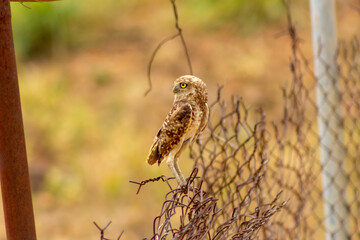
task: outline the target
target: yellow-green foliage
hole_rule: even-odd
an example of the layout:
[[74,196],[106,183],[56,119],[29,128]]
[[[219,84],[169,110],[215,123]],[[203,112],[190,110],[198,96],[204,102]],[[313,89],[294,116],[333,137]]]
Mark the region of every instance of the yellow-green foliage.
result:
[[[200,25],[200,29],[209,29],[218,28],[225,24],[235,24],[237,29],[243,34],[253,32],[258,27],[265,24],[265,25],[279,20],[284,12],[284,8],[282,2],[277,0],[256,0],[252,1],[244,0],[200,0],[198,1],[186,0],[185,4],[189,10],[185,17],[190,19],[190,21],[197,20],[195,25]],[[183,16],[184,22],[185,20]]]
[[[57,55],[62,52],[92,46],[110,36],[114,38],[122,37],[121,32],[117,32],[115,26],[121,21],[130,21],[122,20],[122,16],[127,16],[138,11],[154,11],[154,18],[159,20],[158,24],[168,24],[173,21],[172,11],[169,1],[156,1],[146,2],[137,0],[129,1],[122,0],[118,1],[108,0],[99,2],[95,0],[78,0],[74,1],[65,1],[40,3],[12,3],[12,10],[15,42],[18,55],[21,59],[29,60],[35,57],[46,57]],[[218,28],[225,24],[233,23],[241,33],[251,32],[258,26],[279,20],[283,11],[281,1],[273,0],[242,1],[236,0],[227,0],[223,1],[207,0],[191,1],[177,2],[178,8],[181,14],[180,19],[181,23],[189,24],[198,29],[207,30]],[[156,5],[162,6],[158,9],[154,8]]]

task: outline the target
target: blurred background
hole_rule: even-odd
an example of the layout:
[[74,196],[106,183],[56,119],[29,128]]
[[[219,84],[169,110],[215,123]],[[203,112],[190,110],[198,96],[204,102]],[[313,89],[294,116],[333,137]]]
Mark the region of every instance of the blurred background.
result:
[[[123,239],[140,239],[151,235],[153,218],[158,215],[165,194],[169,190],[165,183],[149,184],[136,196],[137,186],[129,183],[129,179],[139,181],[164,174],[172,176],[166,165],[151,167],[144,162],[154,137],[171,107],[173,99],[171,88],[173,81],[178,77],[189,73],[183,49],[179,38],[169,42],[157,53],[152,69],[153,89],[145,98],[144,94],[148,88],[146,74],[148,62],[157,44],[164,38],[175,33],[173,12],[170,1],[162,0],[143,1],[107,0],[77,0],[46,3],[12,3],[12,18],[25,131],[33,194],[33,199],[38,239],[99,239],[99,232],[91,222],[95,221],[101,226],[113,221],[107,232],[109,238],[115,238],[124,229]],[[210,103],[216,98],[216,84],[225,85],[224,92],[229,98],[234,94],[242,96],[246,103],[254,109],[263,106],[269,121],[276,119],[283,106],[280,88],[288,83],[291,77],[288,64],[291,48],[290,40],[286,34],[287,26],[285,8],[280,0],[258,0],[254,1],[232,0],[185,0],[177,2],[179,21],[187,44],[195,75],[207,82]],[[356,0],[337,1],[338,35],[340,40],[347,41],[359,32],[359,11],[353,6],[360,6]],[[309,1],[292,1],[293,20],[302,39],[301,46],[308,58],[312,55]],[[192,163],[184,153],[181,164],[184,175],[188,176],[192,169]],[[5,230],[3,226],[0,230],[0,239],[5,239]],[[2,215],[0,223],[4,226]]]

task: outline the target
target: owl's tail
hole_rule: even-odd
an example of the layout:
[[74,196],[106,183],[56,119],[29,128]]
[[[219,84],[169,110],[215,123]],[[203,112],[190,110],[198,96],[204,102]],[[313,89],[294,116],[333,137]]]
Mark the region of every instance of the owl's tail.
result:
[[157,144],[155,143],[154,143],[150,150],[150,152],[147,158],[147,163],[151,165],[152,165],[157,162],[158,162],[159,166],[161,162],[161,157],[159,153]]
[[147,163],[151,165],[152,165],[157,162],[158,158],[157,158],[155,153],[153,152],[151,152],[147,158]]

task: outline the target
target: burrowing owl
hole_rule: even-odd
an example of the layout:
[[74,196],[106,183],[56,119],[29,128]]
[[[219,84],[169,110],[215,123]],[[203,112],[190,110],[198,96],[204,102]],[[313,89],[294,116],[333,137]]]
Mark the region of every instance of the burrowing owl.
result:
[[163,159],[166,159],[166,162],[174,175],[180,187],[186,185],[186,182],[178,166],[178,159],[181,153],[188,145],[194,141],[207,125],[209,114],[209,109],[207,103],[207,93],[206,84],[200,79],[194,76],[187,75],[179,78],[174,81],[174,85],[172,90],[174,94],[174,101],[173,106],[157,134],[150,149],[150,152],[147,158],[147,162],[151,165],[158,162],[159,166]]

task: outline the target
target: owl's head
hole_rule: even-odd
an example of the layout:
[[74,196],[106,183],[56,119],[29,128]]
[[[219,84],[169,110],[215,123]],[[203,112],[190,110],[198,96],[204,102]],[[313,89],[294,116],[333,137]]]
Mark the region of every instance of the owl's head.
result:
[[175,101],[183,100],[196,101],[200,103],[206,103],[207,101],[207,88],[205,83],[200,79],[194,76],[190,75],[186,75],[179,78],[174,81],[173,92],[175,97]]

